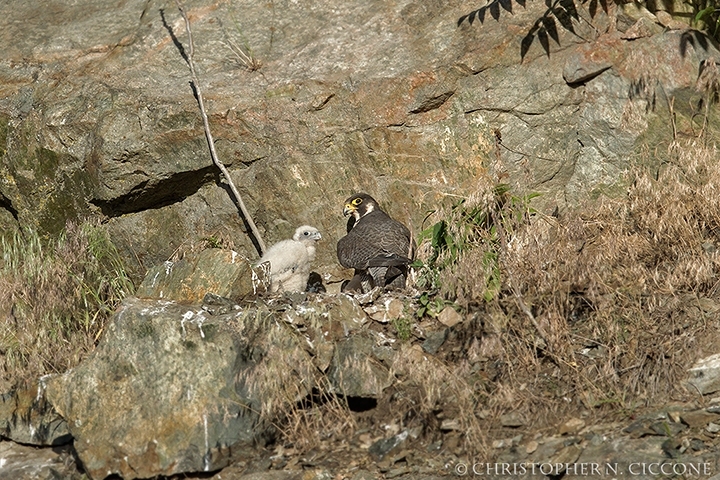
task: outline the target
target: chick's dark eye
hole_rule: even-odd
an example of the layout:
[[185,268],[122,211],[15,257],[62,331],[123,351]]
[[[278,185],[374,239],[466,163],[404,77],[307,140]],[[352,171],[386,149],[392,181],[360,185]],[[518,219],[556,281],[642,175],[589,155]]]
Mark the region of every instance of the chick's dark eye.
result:
[[309,235],[309,232],[305,231],[307,232],[304,232],[304,235],[307,236]]

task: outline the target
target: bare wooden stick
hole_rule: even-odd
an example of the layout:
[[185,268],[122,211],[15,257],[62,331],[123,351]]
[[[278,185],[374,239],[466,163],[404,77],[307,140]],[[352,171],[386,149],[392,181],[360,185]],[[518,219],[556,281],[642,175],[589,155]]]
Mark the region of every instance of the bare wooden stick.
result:
[[184,20],[189,44],[189,51],[187,57],[187,61],[191,71],[192,83],[197,99],[203,121],[204,129],[213,162],[221,171],[228,183],[233,193],[242,213],[244,219],[248,224],[260,250],[259,253],[261,257],[267,249],[253,220],[246,208],[244,203],[227,169],[219,159],[216,151],[213,138],[210,129],[208,117],[206,112],[197,74],[196,71],[193,58],[194,52],[194,46],[189,18],[186,13],[183,6],[179,0],[174,0]]

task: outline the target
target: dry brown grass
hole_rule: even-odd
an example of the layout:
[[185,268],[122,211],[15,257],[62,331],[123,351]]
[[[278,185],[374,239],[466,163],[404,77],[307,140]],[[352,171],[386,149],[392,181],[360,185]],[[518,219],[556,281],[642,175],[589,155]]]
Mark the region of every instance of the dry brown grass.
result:
[[293,408],[288,409],[283,428],[283,440],[299,450],[306,451],[319,446],[325,441],[346,438],[354,433],[357,428],[357,422],[347,403],[346,399],[333,393],[326,377],[321,377],[316,391]]
[[[600,414],[612,414],[692,397],[682,384],[686,369],[699,357],[713,352],[707,348],[717,327],[704,311],[699,298],[718,299],[720,220],[720,171],[716,167],[716,151],[697,142],[673,143],[669,161],[656,172],[638,169],[627,175],[627,197],[599,199],[554,218],[540,215],[528,216],[526,206],[506,204],[495,211],[495,233],[481,227],[456,261],[439,273],[440,292],[470,312],[479,312],[483,320],[482,332],[467,332],[474,341],[482,365],[502,365],[494,381],[487,383],[487,406],[496,413],[519,411],[538,425],[546,424],[546,413],[565,414],[587,410]],[[496,258],[501,280],[500,292],[488,296],[489,258]],[[479,197],[463,207],[495,208],[486,197]],[[456,212],[444,212],[448,217],[458,219]]]
[[[239,371],[236,382],[249,393],[251,398],[262,399],[256,409],[262,419],[274,425],[280,433],[282,444],[299,451],[308,451],[330,438],[339,438],[355,430],[356,423],[344,397],[335,394],[329,380],[314,364],[311,356],[303,346],[307,343],[305,337],[292,326],[277,321],[280,314],[275,315],[261,308],[249,312],[238,325],[253,347],[253,355],[258,358],[256,365],[248,371]],[[317,327],[315,319],[311,319],[311,328]]]
[[107,320],[121,299],[133,292],[133,286],[123,268],[117,252],[107,236],[97,224],[87,223],[80,226],[69,223],[60,239],[46,241],[33,231],[2,238],[0,265],[0,391],[4,391],[19,383],[49,373],[61,372],[77,364],[95,345]]
[[[441,412],[447,428],[460,432],[467,443],[482,452],[487,451],[487,439],[480,425],[478,409],[483,408],[483,392],[477,390],[476,386],[468,382],[472,378],[469,362],[465,360],[451,364],[446,363],[436,357],[427,354],[417,345],[404,344],[396,356],[391,370],[400,383],[396,388],[405,392],[406,408],[412,410],[412,416],[423,420],[426,435],[432,434],[433,422],[429,419]],[[394,413],[399,418],[408,417],[405,411]]]

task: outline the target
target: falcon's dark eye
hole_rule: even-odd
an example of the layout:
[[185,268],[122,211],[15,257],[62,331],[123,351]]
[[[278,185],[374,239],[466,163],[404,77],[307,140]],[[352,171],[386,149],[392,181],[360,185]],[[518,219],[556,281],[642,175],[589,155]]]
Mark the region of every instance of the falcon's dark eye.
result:
[[364,201],[360,198],[357,198],[352,201],[353,206],[354,205],[359,205]]

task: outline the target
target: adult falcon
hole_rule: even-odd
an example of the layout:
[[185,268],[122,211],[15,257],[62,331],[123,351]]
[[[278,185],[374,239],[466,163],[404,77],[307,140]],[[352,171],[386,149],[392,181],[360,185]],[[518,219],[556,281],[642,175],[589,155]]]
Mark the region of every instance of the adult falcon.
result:
[[351,216],[348,221],[347,234],[338,241],[337,254],[339,262],[343,267],[355,269],[355,276],[342,290],[368,291],[376,286],[387,287],[404,288],[408,267],[414,256],[415,246],[408,228],[385,213],[371,196],[364,193],[359,193],[352,196],[345,201],[343,212],[344,216]]

